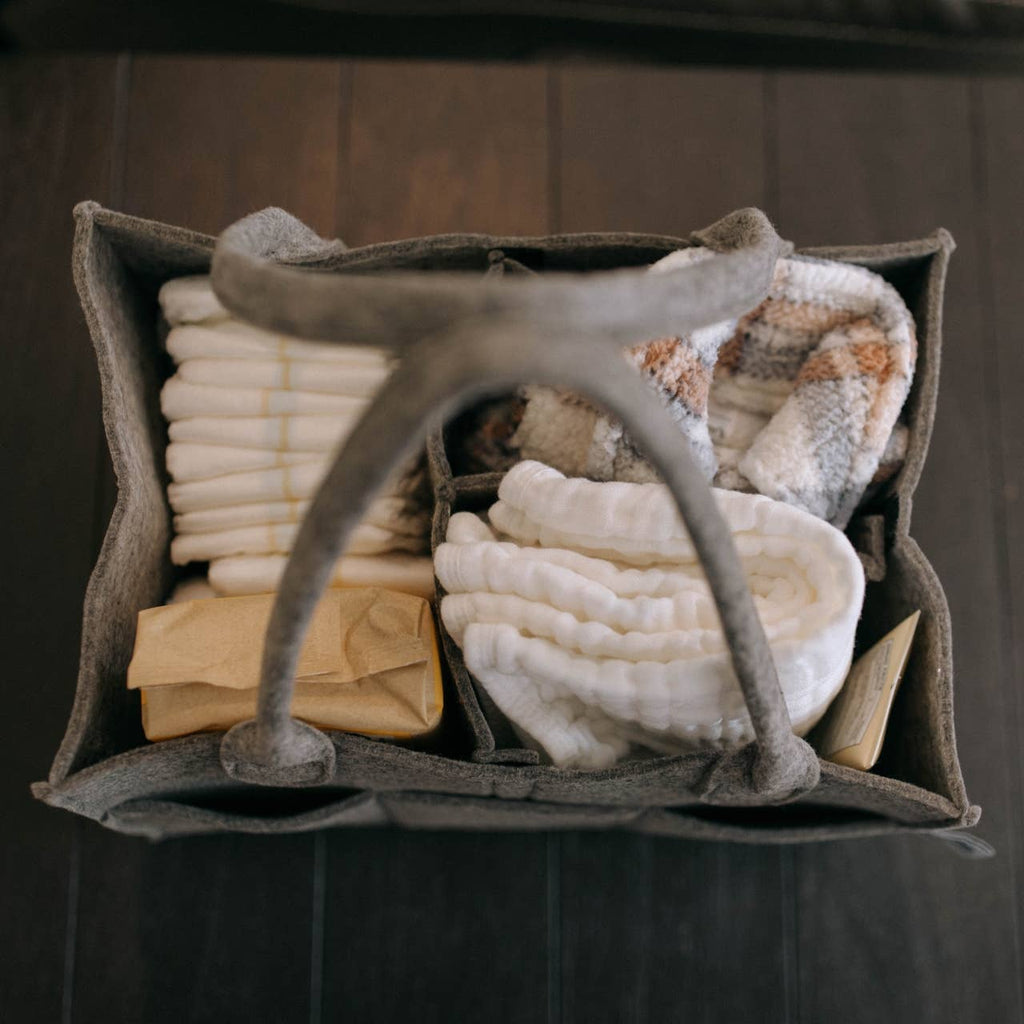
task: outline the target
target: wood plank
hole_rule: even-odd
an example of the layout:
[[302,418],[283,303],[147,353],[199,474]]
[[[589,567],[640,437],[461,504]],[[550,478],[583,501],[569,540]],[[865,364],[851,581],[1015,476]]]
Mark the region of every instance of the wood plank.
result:
[[[997,586],[993,464],[987,455],[997,443],[983,412],[988,399],[976,209],[969,84],[965,80],[891,75],[782,74],[778,82],[779,228],[799,244],[871,242],[921,236],[940,224],[950,228],[959,243],[948,282],[941,396],[928,464],[915,501],[913,531],[946,586],[954,626],[958,742],[969,794],[986,809],[980,833],[1003,851],[1012,848],[1009,811],[1020,799],[1020,787],[1007,778],[1006,653],[991,625],[1001,596]],[[925,1019],[932,1021],[1021,1020],[1012,857],[981,862],[958,860],[936,844],[911,837],[804,849],[797,854],[800,1019],[862,1021]]]
[[763,75],[756,72],[608,67],[565,67],[557,72],[561,135],[561,156],[558,186],[560,231],[616,230],[677,234],[684,237],[738,207],[765,205]]
[[[274,839],[234,836],[150,845],[89,826],[82,835],[79,937],[76,954],[74,1019],[86,1021],[115,1019],[157,1021],[191,1019],[263,1019],[287,1022],[308,1020],[319,962],[312,955],[313,925],[321,911],[322,892],[315,890],[315,839],[307,835]],[[216,233],[240,215],[267,205],[282,205],[325,234],[334,228],[338,135],[344,114],[340,102],[340,67],[336,62],[139,58],[132,62],[120,205],[128,211]]]
[[342,70],[339,62],[254,58],[152,57],[135,60],[132,69],[128,124],[131,151],[125,169],[125,198],[128,212],[172,223],[187,217],[188,227],[215,234],[243,215],[270,205],[282,207],[322,234],[332,234],[335,224],[337,150],[341,123],[339,95]]
[[79,312],[70,271],[73,203],[87,197],[103,199],[109,195],[115,100],[115,59],[6,59],[0,66],[0,190],[5,197],[0,218],[0,304],[4,325],[4,371],[0,378],[0,472],[5,483],[0,519],[5,537],[2,577],[17,590],[5,604],[0,626],[5,662],[4,720],[12,724],[0,749],[0,801],[5,811],[0,835],[0,1005],[3,1016],[23,1020],[60,1020],[64,998],[65,944],[75,925],[67,897],[73,888],[73,818],[33,802],[27,784],[46,777],[70,711],[77,669],[82,597],[95,554],[93,517],[98,460],[99,387],[91,345]]
[[547,881],[544,836],[521,834],[444,834],[376,830],[367,832],[332,833],[328,836],[327,915],[325,926],[324,1020],[418,1021],[424,1024],[487,1019],[501,1022],[546,1020],[548,936],[543,904]]
[[563,1021],[609,1020],[628,1022],[662,1021],[787,1020],[784,940],[787,891],[781,882],[779,850],[714,843],[697,843],[619,834],[569,834],[563,839],[562,878]]
[[[1024,82],[1014,79],[984,79],[975,85],[981,157],[983,207],[980,219],[984,246],[981,256],[982,273],[987,276],[990,289],[986,297],[988,337],[993,346],[994,359],[989,362],[987,411],[992,435],[1000,441],[996,493],[997,509],[1005,539],[999,560],[1001,587],[1005,588],[998,609],[999,624],[1010,649],[1006,692],[1011,712],[1007,717],[1009,751],[1016,750],[1017,793],[1024,793],[1024,703],[1020,681],[1024,678],[1024,461],[1024,414],[1019,397],[1024,384],[1024,352],[1019,324],[1019,295],[1024,273],[1024,199],[1021,187],[1021,169],[1024,165],[1024,132],[1020,116],[1024,99]],[[1024,907],[1019,896],[1024,889],[1024,806],[1018,798],[1011,821],[1016,873],[1018,935],[1024,932]]]
[[355,61],[349,83],[353,115],[342,168],[340,234],[351,246],[448,231],[542,235],[548,228],[547,76],[542,68],[506,65]]
[[[628,1021],[690,1019],[787,1020],[787,950],[792,943],[786,912],[792,897],[779,849],[679,842],[638,836],[581,834],[563,837],[560,863],[562,903],[562,1017],[566,1022],[611,1019]],[[760,73],[612,68],[564,68],[559,71],[560,155],[558,190],[562,230],[631,230],[687,234],[740,206],[766,204],[771,186],[765,172],[764,81]]]
[[[548,943],[554,931],[548,919],[559,910],[548,897],[548,838],[540,834],[502,835],[336,831],[328,834],[322,1019],[449,1021],[476,1019],[539,1021],[548,1018]],[[351,244],[454,231],[542,234],[548,230],[547,97],[544,69],[402,62],[356,62],[349,85],[352,108],[351,139],[342,149],[339,234]]]
[[139,1021],[220,1021],[253,1020],[305,1022],[310,1019],[312,928],[314,909],[313,839],[308,835],[283,837],[225,836],[170,840],[155,846],[142,840],[114,836],[88,824],[83,837],[78,947],[73,1018],[76,1022]]

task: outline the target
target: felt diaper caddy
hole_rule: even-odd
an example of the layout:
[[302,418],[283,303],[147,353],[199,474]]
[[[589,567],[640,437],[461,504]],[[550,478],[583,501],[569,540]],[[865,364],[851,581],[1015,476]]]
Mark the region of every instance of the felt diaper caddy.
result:
[[[775,843],[912,831],[956,838],[968,849],[979,810],[968,802],[957,757],[953,724],[951,630],[943,588],[910,533],[912,499],[929,443],[938,383],[943,287],[953,240],[943,230],[916,242],[798,252],[792,259],[826,258],[866,266],[894,285],[914,317],[919,345],[915,376],[904,414],[910,437],[901,471],[858,509],[846,531],[862,556],[868,582],[856,647],[863,651],[918,608],[921,622],[878,765],[869,773],[823,761],[791,728],[771,655],[727,527],[669,416],[621,356],[622,347],[743,315],[765,299],[778,257],[793,253],[758,210],[739,210],[688,239],[623,233],[521,238],[448,235],[354,248],[323,240],[283,211],[271,209],[246,217],[216,238],[110,211],[88,201],[78,205],[73,270],[100,367],[105,427],[119,490],[116,505],[85,599],[79,678],[68,729],[47,781],[34,784],[35,796],[120,831],[154,838],[219,831],[274,833],[360,825],[477,829],[623,828],[664,836]],[[431,745],[404,745],[314,727],[289,717],[294,672],[305,629],[349,533],[392,470],[426,446],[434,495],[433,545],[442,543],[452,513],[485,509],[495,499],[498,474],[461,474],[451,451],[463,411],[525,383],[555,386],[585,395],[619,418],[673,493],[711,587],[756,739],[736,750],[657,756],[587,771],[552,768],[527,749],[467,671],[458,648],[442,629],[446,696],[443,735]],[[164,464],[167,435],[158,395],[171,367],[159,337],[157,291],[169,278],[206,273],[232,316],[296,338],[374,345],[395,352],[398,364],[336,457],[303,522],[267,628],[257,718],[229,729],[148,744],[142,732],[138,694],[125,688],[139,611],[163,603],[177,576],[168,554],[172,530]],[[690,244],[705,246],[715,254],[670,273],[647,275],[642,268]]]

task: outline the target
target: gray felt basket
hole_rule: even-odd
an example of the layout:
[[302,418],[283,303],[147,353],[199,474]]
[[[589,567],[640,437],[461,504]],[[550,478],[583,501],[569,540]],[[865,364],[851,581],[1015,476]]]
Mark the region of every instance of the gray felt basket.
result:
[[[622,345],[691,329],[750,310],[766,296],[776,258],[789,250],[758,210],[740,210],[689,239],[620,233],[515,239],[453,234],[353,249],[321,239],[281,210],[254,213],[217,239],[82,203],[76,208],[75,277],[99,362],[107,436],[119,487],[117,503],[85,600],[80,671],[71,720],[47,782],[34,785],[36,796],[124,832],[158,837],[220,831],[278,833],[350,825],[483,829],[627,828],[657,835],[780,843],[913,830],[943,836],[976,823],[980,811],[967,800],[953,737],[951,630],[943,589],[909,532],[911,500],[929,441],[937,390],[943,285],[952,240],[943,230],[922,241],[812,252],[876,269],[901,292],[917,322],[920,357],[906,413],[911,438],[904,468],[855,518],[848,531],[860,551],[870,580],[857,644],[869,645],[918,607],[923,614],[912,658],[897,697],[881,761],[870,774],[823,762],[791,729],[771,659],[731,539],[670,420],[618,353]],[[475,685],[447,637],[446,726],[431,746],[416,748],[313,727],[289,718],[293,670],[304,629],[346,536],[393,466],[427,443],[435,494],[434,543],[454,509],[480,507],[494,495],[495,477],[452,475],[444,424],[480,398],[503,393],[526,381],[561,385],[586,394],[619,416],[673,489],[711,584],[758,739],[736,752],[659,757],[586,773],[539,764]],[[162,603],[173,583],[159,389],[171,369],[158,337],[157,290],[168,278],[211,271],[218,297],[235,315],[269,329],[305,338],[357,340],[401,352],[399,366],[338,455],[301,528],[268,628],[257,719],[222,733],[207,733],[151,744],[142,735],[138,694],[124,687],[138,610]],[[717,255],[673,274],[647,275],[639,269],[689,243],[709,245]],[[483,273],[501,264],[538,274]],[[952,835],[970,851],[971,836]]]

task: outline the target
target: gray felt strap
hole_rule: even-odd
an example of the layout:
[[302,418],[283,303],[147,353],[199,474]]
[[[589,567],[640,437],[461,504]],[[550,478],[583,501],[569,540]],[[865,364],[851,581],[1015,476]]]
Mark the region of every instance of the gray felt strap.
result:
[[303,521],[276,600],[265,642],[257,718],[227,732],[220,751],[225,770],[238,777],[274,785],[305,785],[332,777],[334,748],[326,735],[289,717],[295,668],[311,615],[349,535],[393,469],[422,446],[429,432],[483,396],[501,394],[526,381],[581,391],[618,417],[661,473],[675,497],[709,581],[756,734],[756,744],[714,766],[701,792],[716,803],[785,800],[815,785],[819,766],[813,751],[793,734],[771,654],[727,527],[666,410],[651,400],[649,390],[621,356],[620,345],[658,335],[677,334],[749,310],[766,295],[781,244],[764,215],[747,209],[724,219],[697,238],[722,254],[672,274],[650,275],[637,271],[496,281],[432,273],[378,277],[318,273],[275,265],[275,259],[303,259],[336,252],[278,210],[253,215],[226,231],[218,245],[212,273],[218,297],[233,313],[268,328],[310,338],[367,343],[400,349],[403,359],[340,450]]

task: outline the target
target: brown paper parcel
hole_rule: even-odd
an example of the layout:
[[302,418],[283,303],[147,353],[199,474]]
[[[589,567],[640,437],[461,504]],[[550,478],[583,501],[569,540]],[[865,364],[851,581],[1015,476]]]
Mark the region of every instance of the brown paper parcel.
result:
[[[395,738],[407,738],[427,732],[439,722],[443,705],[441,671],[435,630],[429,604],[419,597],[378,588],[329,589],[316,608],[298,663],[292,715],[320,727]],[[264,636],[275,597],[268,595],[200,600],[146,609],[139,613],[135,647],[127,678],[128,687],[141,689],[143,725],[148,740],[161,740],[205,730],[223,730],[255,716]]]

